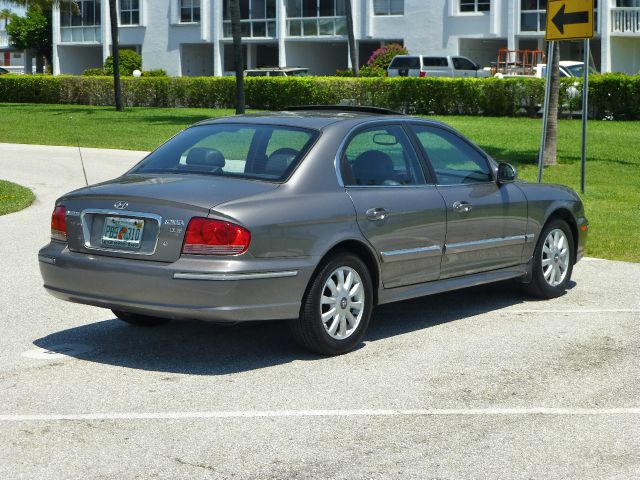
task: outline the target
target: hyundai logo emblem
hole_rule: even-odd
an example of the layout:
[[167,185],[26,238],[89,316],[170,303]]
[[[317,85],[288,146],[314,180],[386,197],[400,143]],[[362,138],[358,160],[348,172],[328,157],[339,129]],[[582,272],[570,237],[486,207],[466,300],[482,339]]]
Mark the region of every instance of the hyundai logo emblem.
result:
[[117,209],[124,209],[128,207],[128,203],[124,201],[119,201],[114,203],[114,207]]

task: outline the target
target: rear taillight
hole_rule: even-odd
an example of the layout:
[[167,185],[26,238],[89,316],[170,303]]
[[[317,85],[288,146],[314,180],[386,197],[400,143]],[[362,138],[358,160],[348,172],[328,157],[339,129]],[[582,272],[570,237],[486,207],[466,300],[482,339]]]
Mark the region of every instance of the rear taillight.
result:
[[423,71],[421,71],[419,75],[420,78],[425,78],[427,76],[427,72]]
[[248,248],[251,238],[251,234],[247,229],[229,222],[218,220],[196,217],[189,222],[185,236],[182,253],[186,254],[203,255],[237,255],[245,252]]
[[66,209],[64,205],[59,205],[54,208],[51,219],[51,238],[54,240],[67,242],[66,215]]

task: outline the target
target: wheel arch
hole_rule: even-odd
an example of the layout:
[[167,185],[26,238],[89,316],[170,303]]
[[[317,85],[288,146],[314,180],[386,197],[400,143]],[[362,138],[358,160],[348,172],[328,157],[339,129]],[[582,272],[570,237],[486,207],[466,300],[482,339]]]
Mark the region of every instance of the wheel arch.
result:
[[558,219],[565,221],[569,225],[572,235],[574,245],[573,246],[573,259],[575,264],[576,260],[578,251],[579,235],[577,222],[574,216],[569,209],[563,207],[559,207],[552,211],[547,218],[541,230],[542,231],[552,221]]
[[377,257],[371,247],[361,240],[353,239],[345,239],[332,246],[321,258],[311,276],[308,284],[305,290],[305,297],[307,294],[310,286],[321,267],[328,259],[337,254],[344,252],[351,253],[359,257],[365,264],[371,277],[373,289],[373,301],[374,307],[378,302],[378,290],[380,283],[380,268]]

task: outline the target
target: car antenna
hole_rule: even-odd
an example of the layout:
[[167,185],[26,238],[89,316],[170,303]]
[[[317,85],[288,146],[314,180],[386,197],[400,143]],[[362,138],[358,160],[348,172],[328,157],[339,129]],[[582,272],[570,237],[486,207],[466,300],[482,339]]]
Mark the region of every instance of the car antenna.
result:
[[79,154],[81,164],[86,186],[89,186],[86,172],[80,145],[79,136],[77,136],[77,146]]

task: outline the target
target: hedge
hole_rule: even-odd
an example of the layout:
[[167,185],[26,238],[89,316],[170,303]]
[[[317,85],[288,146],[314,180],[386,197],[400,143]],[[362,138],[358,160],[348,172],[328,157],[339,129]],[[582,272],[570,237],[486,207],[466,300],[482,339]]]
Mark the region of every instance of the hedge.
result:
[[[273,110],[291,105],[336,104],[345,99],[360,105],[378,106],[414,114],[515,116],[524,114],[535,115],[543,101],[544,80],[533,78],[478,79],[470,78],[374,78],[304,77],[292,78],[256,77],[246,79],[246,97],[249,108]],[[126,106],[157,107],[233,108],[235,100],[235,79],[231,77],[149,77],[137,78],[125,77],[123,81],[123,93]],[[2,75],[0,79],[0,102],[20,102],[58,104],[113,105],[112,79],[108,77]],[[590,76],[590,112],[595,118],[640,119],[640,75],[607,74]],[[579,110],[581,83],[580,79],[562,79],[561,104],[563,110]]]

